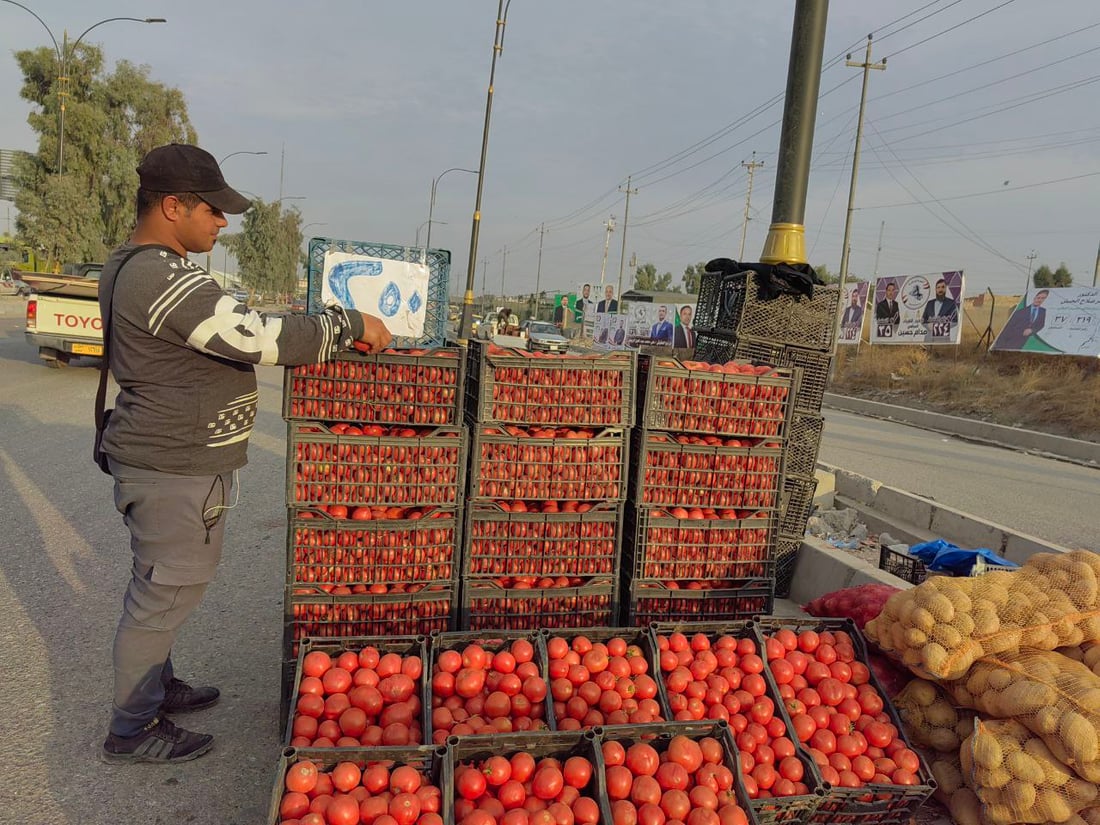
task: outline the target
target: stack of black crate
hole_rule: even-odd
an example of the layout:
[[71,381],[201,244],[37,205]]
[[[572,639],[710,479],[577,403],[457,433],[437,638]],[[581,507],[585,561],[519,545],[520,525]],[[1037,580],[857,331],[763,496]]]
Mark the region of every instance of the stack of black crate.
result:
[[624,623],[629,625],[698,620],[735,620],[772,612],[784,451],[790,428],[793,371],[785,368],[713,367],[652,355],[641,355],[639,371],[639,427],[634,431],[624,576]]
[[812,508],[817,485],[815,471],[823,428],[821,407],[835,350],[834,332],[840,293],[836,286],[814,286],[812,296],[784,293],[769,298],[762,294],[761,285],[766,276],[749,271],[729,273],[704,273],[697,304],[695,358],[712,364],[734,359],[787,367],[798,371],[788,438],[785,443],[785,465],[776,571],[776,595],[788,595],[795,562]]
[[466,415],[472,433],[462,560],[459,629],[536,629],[543,626],[607,626],[617,620],[629,429],[633,423],[636,356],[630,352],[542,355],[471,341],[468,349]]
[[286,369],[284,379],[283,414],[288,423],[286,580],[284,600],[283,691],[285,699],[301,639],[407,635],[449,630],[454,626],[466,455],[466,434],[462,427],[462,396],[465,362],[462,351],[451,346],[376,354],[347,353],[325,363]]

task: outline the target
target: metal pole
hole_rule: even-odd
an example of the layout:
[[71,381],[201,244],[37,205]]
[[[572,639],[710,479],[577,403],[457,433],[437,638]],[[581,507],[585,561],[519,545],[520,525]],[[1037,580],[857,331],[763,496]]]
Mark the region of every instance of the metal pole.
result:
[[883,239],[885,224],[884,219],[880,224],[880,230],[874,265],[874,277],[877,278],[879,267],[879,262],[883,244]]
[[488,259],[482,259],[483,269],[483,281],[482,285],[483,301],[483,320],[486,318],[488,309],[487,296],[487,269]]
[[748,163],[742,161],[741,165],[748,169],[748,184],[745,209],[744,213],[742,233],[739,250],[738,261],[743,260],[744,249],[747,233],[748,224],[750,219],[751,197],[752,193],[755,169],[763,166],[764,162],[755,162],[755,150],[752,156],[752,161]]
[[537,321],[539,315],[540,301],[540,294],[541,266],[543,247],[543,242],[545,230],[545,223],[540,224],[540,239],[536,279],[535,302],[534,317]]
[[507,254],[507,247],[506,244],[503,248],[502,260],[501,283],[502,286],[501,299],[502,304],[505,303],[505,274]]
[[767,263],[805,263],[804,216],[817,107],[828,6],[828,0],[796,0],[784,111],[771,224],[760,260]]
[[1037,254],[1033,249],[1030,254],[1026,258],[1028,261],[1028,268],[1025,283],[1024,293],[1025,297],[1031,286],[1031,270],[1034,260],[1037,258]]
[[471,334],[473,298],[473,288],[479,235],[481,210],[494,85],[496,64],[503,47],[503,37],[507,14],[504,0],[498,0],[498,9],[485,113],[475,206],[473,214],[467,273],[467,279],[459,335],[460,340],[467,340]]
[[600,282],[601,290],[604,285],[605,281],[606,266],[608,255],[610,237],[615,227],[614,217],[612,214],[604,225],[606,230],[605,243],[605,247],[603,255],[603,262],[601,268],[601,277]]
[[[622,233],[622,246],[620,260],[617,300],[618,311],[623,312],[623,304],[622,300],[623,290],[623,276],[625,260],[626,239],[629,216],[629,210],[630,198],[632,194],[636,194],[638,190],[630,188],[631,176],[628,175],[627,183],[625,188],[626,200]],[[619,191],[624,191],[621,186]]]
[[427,236],[426,237],[425,248],[430,250],[431,246],[430,242],[432,222],[432,218],[436,196],[438,182],[448,173],[454,171],[459,171],[474,174],[478,174],[477,170],[473,170],[456,167],[452,167],[441,173],[432,181],[430,199]]
[[1095,264],[1094,268],[1094,272],[1092,282],[1092,286],[1096,287],[1098,283],[1098,278],[1100,278],[1100,246],[1098,246],[1098,250]]

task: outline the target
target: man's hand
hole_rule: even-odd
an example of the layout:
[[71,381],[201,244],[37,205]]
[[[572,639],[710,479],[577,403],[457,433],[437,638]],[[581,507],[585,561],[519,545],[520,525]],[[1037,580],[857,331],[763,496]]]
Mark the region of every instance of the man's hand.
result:
[[373,316],[364,313],[360,313],[364,328],[364,332],[357,342],[356,349],[370,353],[377,353],[390,344],[394,337],[381,320]]

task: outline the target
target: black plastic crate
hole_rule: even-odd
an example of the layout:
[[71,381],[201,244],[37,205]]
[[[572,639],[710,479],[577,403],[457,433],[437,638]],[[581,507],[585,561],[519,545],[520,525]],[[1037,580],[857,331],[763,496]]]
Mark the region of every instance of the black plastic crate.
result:
[[786,346],[767,339],[744,336],[737,339],[733,356],[737,359],[801,369],[794,405],[796,409],[815,413],[820,412],[829,377],[829,373],[833,356],[830,352],[824,352],[792,346]]
[[773,438],[748,440],[745,446],[724,446],[684,443],[678,440],[700,437],[635,428],[632,435],[633,464],[630,481],[630,501],[638,506],[676,507],[747,511],[776,508],[779,504],[779,490],[782,477],[784,449],[781,442]]
[[700,620],[727,620],[747,619],[772,612],[774,582],[770,579],[760,579],[735,588],[703,590],[669,587],[664,581],[634,580],[624,587],[624,624],[631,626],[643,626],[655,622],[670,622]]
[[721,582],[730,587],[752,580],[773,577],[775,562],[777,522],[774,512],[762,512],[738,520],[682,518],[674,518],[664,510],[652,508],[628,508],[626,564],[633,579]]
[[[431,722],[432,703],[431,684],[439,654],[445,651],[461,649],[471,644],[480,644],[487,652],[494,653],[510,648],[516,640],[528,640],[535,651],[533,660],[547,688],[543,719],[550,730],[557,730],[552,701],[549,691],[550,680],[548,675],[546,652],[542,642],[544,631],[536,630],[451,631],[431,634],[422,701],[428,716],[428,728],[432,741],[438,744],[445,744],[447,736],[439,743]],[[495,734],[467,734],[471,736],[482,736]],[[530,735],[536,731],[527,731]]]
[[[355,763],[359,767],[381,763],[392,763],[392,767],[410,766],[416,768],[427,782],[443,791],[446,755],[446,748],[421,747],[417,748],[381,747],[353,749],[303,749],[287,748],[283,750],[276,766],[273,788],[265,825],[278,825],[283,819],[280,815],[280,808],[286,789],[286,774],[291,767],[301,761],[308,760],[316,764],[321,772],[329,772],[338,764],[346,761]],[[454,825],[451,810],[443,806],[439,812],[445,825]]]
[[792,416],[787,444],[787,458],[785,470],[786,479],[812,479],[815,475],[817,458],[824,429],[824,419],[820,414],[797,411]]
[[[404,636],[358,637],[335,639],[320,639],[306,638],[301,641],[293,675],[289,685],[284,685],[284,691],[289,699],[288,706],[296,703],[302,678],[303,661],[306,655],[315,651],[327,653],[334,659],[346,651],[357,653],[366,647],[374,647],[381,654],[394,653],[403,657],[416,656],[421,660],[421,675],[419,679],[417,693],[422,697],[429,670],[427,637],[423,635]],[[292,730],[296,711],[290,706],[283,720],[285,726],[284,745],[291,747],[293,736]],[[426,742],[430,734],[430,708],[425,704],[420,711],[422,737]]]
[[736,349],[737,337],[732,334],[724,334],[698,325],[694,328],[695,334],[695,341],[693,351],[694,360],[710,364],[723,364],[736,360]]
[[[871,667],[865,639],[852,619],[809,619],[761,617],[753,625],[762,651],[768,637],[784,627],[798,633],[805,630],[843,632],[851,638],[856,660],[867,666],[871,684],[882,698],[884,709],[905,745],[917,755],[919,761],[918,784],[909,786],[871,783],[859,788],[849,788],[829,785],[822,803],[809,821],[813,825],[825,825],[829,823],[854,823],[858,825],[908,825],[916,811],[935,791],[937,784],[925,759],[914,746],[906,733],[904,724]],[[792,724],[785,706],[781,704],[778,708],[789,730]],[[770,665],[765,668],[766,677],[771,685],[775,684]],[[816,778],[821,779],[815,765]]]
[[287,585],[321,583],[349,585],[359,592],[387,592],[393,584],[434,583],[456,580],[458,573],[458,547],[460,528],[457,511],[450,509],[437,509],[416,519],[379,519],[363,520],[335,519],[320,510],[292,511],[288,512],[287,551]]
[[473,630],[498,629],[536,629],[544,627],[583,626],[610,626],[615,625],[619,607],[619,588],[617,577],[596,577],[576,586],[547,588],[527,587],[504,587],[495,581],[470,579],[463,582],[459,615],[459,628]]
[[747,272],[728,273],[714,273],[704,272],[701,277],[695,315],[695,327],[729,330],[734,333],[739,328],[746,295]]
[[585,512],[540,513],[506,512],[499,505],[471,503],[467,508],[462,560],[463,578],[616,576],[620,568],[623,522],[623,505],[598,504]]
[[879,569],[896,576],[914,585],[921,584],[927,577],[927,571],[923,562],[916,557],[909,554],[905,545],[892,545],[880,544]]
[[750,365],[743,365],[744,372],[721,371],[700,367],[690,369],[681,362],[670,358],[643,354],[640,358],[640,383],[645,389],[639,392],[639,425],[648,429],[733,437],[785,439],[793,395],[794,373],[789,367],[771,367],[758,375]]
[[474,421],[526,425],[552,425],[584,427],[631,427],[634,423],[636,355],[633,351],[617,351],[602,353],[570,353],[562,355],[534,355],[521,350],[503,350],[483,341],[474,340],[469,343],[466,389],[466,415]]
[[814,286],[812,297],[782,293],[769,301],[761,297],[760,276],[755,274],[746,281],[745,300],[737,332],[739,338],[748,337],[769,340],[786,345],[827,352],[834,348],[834,328],[839,306],[840,292],[837,286]]
[[568,435],[558,429],[558,437],[549,437],[553,430],[538,427],[520,428],[483,423],[471,426],[473,431],[469,467],[469,500],[555,500],[592,502],[625,500],[627,485],[628,443],[624,429],[583,430],[572,429]]
[[287,368],[284,373],[283,398],[283,417],[288,420],[316,420],[353,422],[386,426],[402,424],[410,426],[460,426],[462,422],[465,353],[458,347],[440,347],[435,349],[395,350],[377,354],[343,353],[326,362]]
[[816,492],[817,482],[816,478],[798,478],[794,477],[785,479],[781,497],[779,529],[781,533],[792,536],[800,536],[805,534],[806,523],[814,508],[814,497]]
[[466,440],[464,431],[451,428],[434,429],[413,437],[350,435],[334,434],[328,426],[315,422],[291,422],[289,426],[286,492],[288,507],[307,507],[321,505],[344,505],[349,508],[366,506],[409,507],[429,506],[458,506],[462,503],[466,462]]
[[780,533],[777,541],[776,560],[776,576],[775,595],[779,598],[785,598],[789,596],[794,577],[794,571],[803,540],[802,536],[791,536]]

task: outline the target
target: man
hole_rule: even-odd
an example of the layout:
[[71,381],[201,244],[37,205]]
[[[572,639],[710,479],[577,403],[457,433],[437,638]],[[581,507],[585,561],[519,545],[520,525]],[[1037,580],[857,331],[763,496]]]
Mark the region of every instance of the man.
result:
[[208,273],[187,259],[187,254],[209,252],[227,223],[224,214],[242,214],[251,203],[227,185],[214,157],[195,146],[174,144],[153,149],[138,166],[137,223],[129,242],[112,252],[102,272],[99,295],[110,368],[120,389],[101,444],[115,481],[114,500],[131,534],[132,570],[113,647],[114,696],[110,727],[100,755],[107,762],[176,762],[194,759],[210,749],[214,737],[178,728],[166,715],[203,709],[217,702],[220,692],[214,687],[193,687],[175,677],[170,652],[180,627],[199,603],[219,564],[235,472],[247,462],[246,451],[257,408],[257,387],[253,364],[299,365],[326,360],[360,340],[376,353],[393,338],[379,319],[333,306],[320,315],[266,315],[253,311],[223,291]]
[[661,305],[658,309],[658,322],[652,325],[649,337],[655,341],[659,341],[671,343],[673,339],[673,325],[671,321],[667,320],[667,306]]
[[862,326],[863,309],[859,304],[859,288],[852,288],[850,292],[850,302],[849,306],[845,308],[841,322],[843,326]]
[[561,329],[564,328],[566,311],[568,311],[568,295],[562,295],[560,299],[560,305],[554,308],[553,319],[553,323]]
[[576,304],[575,311],[578,315],[583,316],[585,307],[589,302],[590,294],[590,285],[585,283],[582,287],[582,295],[577,299]]
[[929,301],[924,308],[922,316],[922,323],[928,325],[933,318],[945,318],[954,323],[958,321],[958,307],[956,301],[947,295],[947,280],[940,278],[935,285],[935,298]]
[[618,302],[614,298],[614,287],[608,284],[605,288],[605,298],[598,303],[597,308],[597,313],[616,313],[618,310]]
[[875,311],[875,315],[876,321],[896,326],[900,324],[900,310],[896,301],[897,289],[896,283],[892,281],[886,285],[884,299],[876,304]]
[[693,307],[690,305],[682,305],[679,310],[679,324],[675,329],[674,339],[673,344],[674,348],[693,348],[695,339],[694,332],[691,327],[693,315]]
[[626,336],[625,327],[625,318],[620,318],[617,322],[616,330],[613,336],[613,341],[614,345],[619,346],[623,345]]
[[1044,328],[1046,311],[1043,304],[1049,295],[1049,289],[1040,289],[1035,293],[1031,305],[1022,306],[1014,312],[997,338],[992,348],[998,350],[1021,350],[1030,338],[1038,333]]

